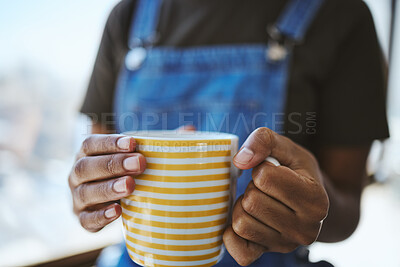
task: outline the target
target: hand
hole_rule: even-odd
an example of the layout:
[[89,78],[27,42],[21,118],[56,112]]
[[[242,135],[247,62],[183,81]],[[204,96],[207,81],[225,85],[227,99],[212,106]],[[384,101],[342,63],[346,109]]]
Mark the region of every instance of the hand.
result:
[[138,153],[133,153],[135,149],[135,142],[134,138],[121,135],[92,135],[84,141],[68,180],[73,200],[74,213],[79,217],[81,225],[89,231],[94,232],[98,231],[121,215],[121,208],[117,201],[124,197],[128,196],[133,192],[135,185],[134,177],[143,172],[146,166],[145,157]]
[[[275,252],[288,253],[300,245],[309,245],[317,239],[321,228],[323,219],[327,216],[329,204],[328,196],[322,183],[322,176],[317,162],[311,153],[289,139],[278,134],[267,128],[259,128],[250,135],[232,162],[240,169],[247,169],[254,168],[252,174],[253,179],[249,184],[244,195],[237,200],[233,209],[232,225],[228,227],[224,234],[223,238],[226,248],[235,260],[241,265],[248,265],[255,261],[265,252]],[[275,157],[283,166],[276,166],[271,163],[263,161],[269,156]]]

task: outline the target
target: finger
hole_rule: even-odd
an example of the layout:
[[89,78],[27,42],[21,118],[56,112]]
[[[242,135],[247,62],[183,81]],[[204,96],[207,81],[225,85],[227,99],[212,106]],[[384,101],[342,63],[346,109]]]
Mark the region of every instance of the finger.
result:
[[297,216],[306,216],[313,219],[322,220],[326,215],[327,210],[324,207],[329,205],[315,205],[315,203],[324,203],[328,201],[324,192],[324,188],[315,181],[296,172],[284,166],[275,166],[269,163],[265,162],[254,168],[252,175],[254,184],[260,191],[282,203],[291,209],[296,212]]
[[267,225],[265,225],[259,222],[254,218],[247,213],[243,208],[241,203],[242,203],[243,196],[241,196],[236,202],[234,206],[232,217],[232,227],[236,234],[245,239],[266,247],[268,239],[277,239],[281,233]]
[[193,132],[197,130],[195,126],[191,125],[186,125],[179,127],[177,130],[177,132],[183,132],[181,133],[189,132]]
[[[269,251],[278,252],[289,252],[295,249],[298,245],[294,242],[290,241],[285,237],[278,231],[270,226],[263,223],[257,220],[246,212],[241,205],[243,197],[238,199],[235,205],[232,220],[232,228],[237,235],[245,239],[261,246],[265,248]],[[279,214],[275,214],[275,216],[279,216]]]
[[82,184],[76,188],[73,192],[74,202],[77,208],[81,210],[91,206],[112,201],[119,200],[124,197],[128,196],[134,191],[135,183],[134,179],[130,176],[126,176],[120,178],[107,180],[98,182],[94,182]]
[[225,246],[229,253],[235,260],[239,265],[244,266],[250,265],[252,263],[262,256],[263,253],[267,251],[266,248],[242,238],[235,233],[231,225],[228,226],[223,235],[223,241]]
[[99,180],[127,175],[135,176],[143,172],[146,166],[146,161],[144,156],[138,153],[131,153],[127,154],[115,154],[98,156],[86,157],[80,159],[75,163],[71,177],[72,184],[76,186],[83,183]]
[[283,234],[287,233],[289,231],[295,231],[297,228],[298,219],[293,211],[285,205],[279,201],[265,194],[256,187],[253,182],[250,182],[247,188],[241,201],[241,204],[245,212],[260,222],[271,227],[272,228]]
[[[259,243],[274,250],[274,251],[287,252],[291,251],[298,245],[296,244],[308,245],[315,241],[315,238],[318,234],[321,224],[319,219],[312,219],[310,213],[305,214],[304,219],[300,219],[300,215],[295,213],[290,208],[275,199],[270,197],[262,192],[251,182],[247,188],[241,202],[244,211],[261,223],[269,226],[279,232],[282,236],[280,246],[274,247],[265,243]],[[265,238],[267,243],[272,238]]]
[[84,228],[89,231],[94,232],[96,232],[100,230],[105,226],[116,219],[120,216],[122,211],[120,206],[119,205],[114,203],[104,208],[93,211],[84,211],[79,214],[79,219],[82,226]]
[[234,157],[233,161],[236,166],[241,169],[250,169],[260,164],[269,156],[276,158],[281,164],[295,170],[305,168],[312,170],[312,167],[315,167],[316,161],[313,156],[309,152],[286,137],[282,136],[267,128],[263,127],[254,131],[247,139],[239,151]]
[[134,152],[136,143],[133,137],[121,135],[106,135],[98,134],[96,135],[92,135],[85,139],[82,145],[81,150],[81,154],[88,156],[110,154],[117,153],[121,153]]

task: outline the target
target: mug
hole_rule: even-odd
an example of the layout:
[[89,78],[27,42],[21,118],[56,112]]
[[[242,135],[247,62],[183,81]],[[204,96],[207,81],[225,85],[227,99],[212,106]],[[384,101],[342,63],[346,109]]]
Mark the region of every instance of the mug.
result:
[[233,203],[235,199],[236,183],[239,171],[232,163],[232,157],[236,154],[238,147],[238,136],[230,134],[217,132],[140,131],[123,133],[136,139],[136,151],[144,155],[147,163],[144,173],[134,178],[136,183],[134,192],[129,196],[121,200],[124,235],[128,252],[132,260],[136,263],[143,266],[213,266],[222,258],[225,251],[222,240],[223,233],[230,220]]

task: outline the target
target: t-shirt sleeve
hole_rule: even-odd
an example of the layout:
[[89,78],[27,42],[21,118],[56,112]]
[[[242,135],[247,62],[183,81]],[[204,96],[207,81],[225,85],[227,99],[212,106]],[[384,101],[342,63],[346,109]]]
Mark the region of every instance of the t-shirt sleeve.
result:
[[318,111],[318,131],[317,138],[320,143],[328,145],[365,145],[376,139],[383,139],[389,136],[386,114],[386,108],[384,62],[376,34],[373,20],[368,8],[364,3],[360,3],[355,26],[346,34],[338,48],[337,60],[332,67],[327,81],[321,91]]
[[98,122],[104,122],[110,118],[112,118],[114,95],[118,75],[121,63],[122,54],[127,51],[127,33],[129,24],[131,17],[131,8],[134,1],[124,0],[117,4],[111,12],[106,23],[103,33],[100,45],[85,97],[82,105],[80,111]]

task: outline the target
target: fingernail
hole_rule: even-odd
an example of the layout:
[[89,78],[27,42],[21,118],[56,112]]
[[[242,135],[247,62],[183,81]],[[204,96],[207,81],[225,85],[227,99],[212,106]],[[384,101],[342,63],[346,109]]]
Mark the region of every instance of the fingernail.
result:
[[120,149],[124,150],[128,150],[130,149],[131,137],[123,137],[121,138],[117,141],[117,145]]
[[107,209],[104,214],[104,216],[108,219],[114,218],[116,215],[116,211],[114,207]]
[[123,162],[123,166],[126,170],[131,171],[138,171],[140,167],[139,158],[135,156],[136,157],[132,157],[126,158]]
[[245,147],[243,148],[242,148],[234,158],[234,161],[241,164],[246,164],[251,161],[251,160],[254,156],[254,153],[250,150]]
[[125,179],[121,179],[114,182],[113,186],[113,190],[118,193],[125,193],[126,191],[126,181]]

